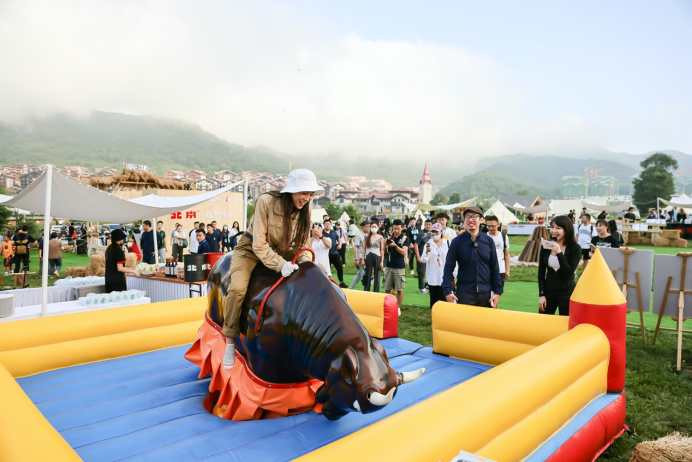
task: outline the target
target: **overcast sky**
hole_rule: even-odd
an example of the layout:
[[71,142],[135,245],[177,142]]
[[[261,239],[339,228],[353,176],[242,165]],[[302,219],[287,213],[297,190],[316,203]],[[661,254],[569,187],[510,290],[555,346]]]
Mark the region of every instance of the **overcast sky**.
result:
[[0,119],[12,122],[28,115],[65,111],[84,116],[93,110],[159,115],[193,122],[229,141],[250,146],[266,145],[288,153],[342,153],[355,156],[382,154],[419,159],[443,154],[460,158],[528,152],[559,153],[598,145],[617,152],[643,153],[654,149],[676,149],[692,154],[692,4],[689,0],[555,1],[510,0],[390,1],[203,1],[0,0]]

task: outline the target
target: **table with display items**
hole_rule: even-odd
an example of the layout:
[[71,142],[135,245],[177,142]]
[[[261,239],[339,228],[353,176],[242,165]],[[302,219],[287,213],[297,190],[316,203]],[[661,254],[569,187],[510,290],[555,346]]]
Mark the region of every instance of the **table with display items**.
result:
[[135,289],[144,290],[153,303],[190,298],[192,293],[201,296],[206,296],[207,292],[207,285],[206,280],[194,283],[196,287],[192,288],[189,282],[173,277],[160,277],[156,276],[148,277],[136,277],[127,275],[127,286],[128,290]]

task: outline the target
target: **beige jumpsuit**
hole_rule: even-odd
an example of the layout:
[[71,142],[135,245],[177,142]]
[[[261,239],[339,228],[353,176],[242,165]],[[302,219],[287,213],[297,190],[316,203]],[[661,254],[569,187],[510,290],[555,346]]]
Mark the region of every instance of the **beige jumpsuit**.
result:
[[[225,301],[223,335],[229,338],[235,338],[239,333],[239,324],[242,306],[247,290],[251,274],[257,264],[261,262],[268,268],[280,273],[286,261],[291,261],[300,248],[310,247],[310,238],[301,243],[295,243],[295,237],[299,214],[299,210],[295,210],[291,216],[292,230],[293,234],[290,248],[285,253],[278,253],[283,231],[281,204],[280,198],[269,194],[263,194],[256,201],[254,213],[246,232],[254,237],[251,239],[244,234],[239,238],[238,243],[234,250],[230,268],[230,287]],[[303,252],[295,262],[312,261],[312,255],[308,252]]]

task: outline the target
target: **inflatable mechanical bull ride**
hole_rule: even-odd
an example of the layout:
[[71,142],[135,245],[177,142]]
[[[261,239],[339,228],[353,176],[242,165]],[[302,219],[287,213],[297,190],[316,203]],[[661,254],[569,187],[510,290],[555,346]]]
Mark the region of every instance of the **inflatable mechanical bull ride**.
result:
[[208,277],[208,305],[204,322],[199,331],[197,339],[184,357],[200,367],[199,379],[211,375],[209,390],[204,405],[209,412],[226,419],[238,421],[282,417],[312,410],[320,412],[329,420],[336,420],[351,412],[372,413],[390,403],[396,394],[397,387],[418,378],[425,370],[399,373],[390,367],[386,353],[379,341],[372,338],[348,304],[344,293],[315,262],[303,262],[294,274],[283,280],[279,274],[259,264],[253,272],[244,303],[241,319],[241,334],[236,340],[236,362],[232,370],[222,368],[226,339],[221,333],[224,318],[225,299],[230,283],[230,254],[215,263]]

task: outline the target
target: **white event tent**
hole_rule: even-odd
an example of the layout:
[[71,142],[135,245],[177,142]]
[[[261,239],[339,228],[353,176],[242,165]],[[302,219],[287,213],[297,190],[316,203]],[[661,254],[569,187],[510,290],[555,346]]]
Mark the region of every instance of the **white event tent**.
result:
[[506,224],[517,222],[519,221],[517,217],[509,210],[498,200],[485,212],[485,217],[492,215],[498,218],[501,223]]
[[531,213],[547,213],[550,209],[550,202],[544,202],[544,203],[531,207],[525,207],[517,203],[513,205],[509,205],[505,204],[507,207],[512,208],[522,213],[528,214]]
[[604,205],[588,202],[582,201],[581,203],[584,208],[585,206],[588,210],[597,211],[616,212],[627,211],[632,205],[631,201],[627,201],[614,204],[610,205]]
[[[51,218],[68,218],[87,221],[123,223],[153,218],[154,224],[156,217],[174,213],[207,201],[244,183],[243,216],[243,229],[246,229],[247,201],[247,180],[242,180],[226,187],[198,195],[183,197],[161,197],[152,194],[131,200],[124,200],[93,187],[64,174],[48,165],[40,177],[16,196],[0,195],[0,205],[13,207],[44,215],[44,232],[43,253],[48,256],[48,246]],[[42,316],[46,315],[47,301],[48,259],[44,257],[42,273]],[[154,253],[158,261],[158,250]]]

